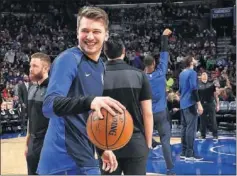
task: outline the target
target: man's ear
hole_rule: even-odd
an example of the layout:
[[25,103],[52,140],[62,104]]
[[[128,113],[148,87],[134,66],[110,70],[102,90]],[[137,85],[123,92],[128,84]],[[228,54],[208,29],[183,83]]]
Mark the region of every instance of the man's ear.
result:
[[78,41],[79,41],[79,33],[78,29],[76,29],[76,33]]
[[109,32],[108,31],[106,32],[105,41],[108,41],[109,37]]

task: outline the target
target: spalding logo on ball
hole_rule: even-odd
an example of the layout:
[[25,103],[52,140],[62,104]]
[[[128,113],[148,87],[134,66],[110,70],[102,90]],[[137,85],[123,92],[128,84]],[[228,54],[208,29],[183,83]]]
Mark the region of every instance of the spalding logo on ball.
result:
[[133,133],[134,126],[133,124],[133,120],[129,112],[126,109],[123,114],[119,113],[118,112],[116,116],[112,116],[107,110],[101,108],[101,112],[104,118],[103,119],[99,119],[94,112],[90,113],[89,117],[87,121],[87,133],[91,142],[96,146],[101,149],[104,150],[116,150],[121,148],[127,144],[131,138]]

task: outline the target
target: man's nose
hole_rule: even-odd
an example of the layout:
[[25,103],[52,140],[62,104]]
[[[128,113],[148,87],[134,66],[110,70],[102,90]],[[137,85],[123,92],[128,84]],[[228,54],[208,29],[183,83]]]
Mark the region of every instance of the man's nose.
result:
[[89,32],[87,36],[87,39],[92,40],[94,39],[94,36],[92,32]]

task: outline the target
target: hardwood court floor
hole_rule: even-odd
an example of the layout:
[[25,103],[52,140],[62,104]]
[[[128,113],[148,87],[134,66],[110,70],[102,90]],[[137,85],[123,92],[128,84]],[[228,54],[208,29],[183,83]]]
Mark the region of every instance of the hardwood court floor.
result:
[[[1,141],[1,175],[7,175],[18,174],[16,175],[23,174],[27,174],[27,170],[25,156],[24,157],[25,143],[25,137],[17,137],[19,138],[3,139]],[[180,143],[180,139],[178,138],[174,138],[170,140],[172,144],[176,143]],[[159,137],[156,137],[156,140],[159,141]]]
[[27,174],[26,160],[25,159],[24,153],[25,147],[25,137],[18,137],[20,138],[2,139],[1,142],[1,175],[5,174],[9,175],[14,174]]

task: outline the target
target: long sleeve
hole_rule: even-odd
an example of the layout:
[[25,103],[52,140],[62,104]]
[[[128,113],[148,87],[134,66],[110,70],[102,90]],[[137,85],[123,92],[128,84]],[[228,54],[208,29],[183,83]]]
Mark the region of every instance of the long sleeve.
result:
[[160,62],[157,66],[156,71],[155,69],[155,74],[157,74],[157,76],[165,75],[167,73],[168,67],[168,60],[169,56],[168,49],[168,36],[162,36],[161,39],[161,49],[160,58]]
[[24,103],[23,98],[23,94],[22,85],[19,84],[17,90],[17,95],[19,99],[19,101],[21,104]]
[[190,75],[189,81],[190,83],[190,87],[192,91],[192,96],[197,103],[198,101],[199,103],[200,99],[198,91],[198,87],[197,74],[195,71],[194,71],[192,71]]
[[46,97],[43,104],[43,112],[46,117],[50,118],[59,116],[72,115],[81,113],[89,110],[91,102],[94,98],[93,96],[68,97],[67,96],[74,79],[77,77],[77,64],[75,56],[71,53],[69,52],[65,52],[60,55],[56,59],[52,66],[51,71],[49,82],[47,90]]
[[189,82],[190,84],[190,88],[193,90],[197,90],[198,88],[197,73],[194,71],[193,70],[190,74]]

